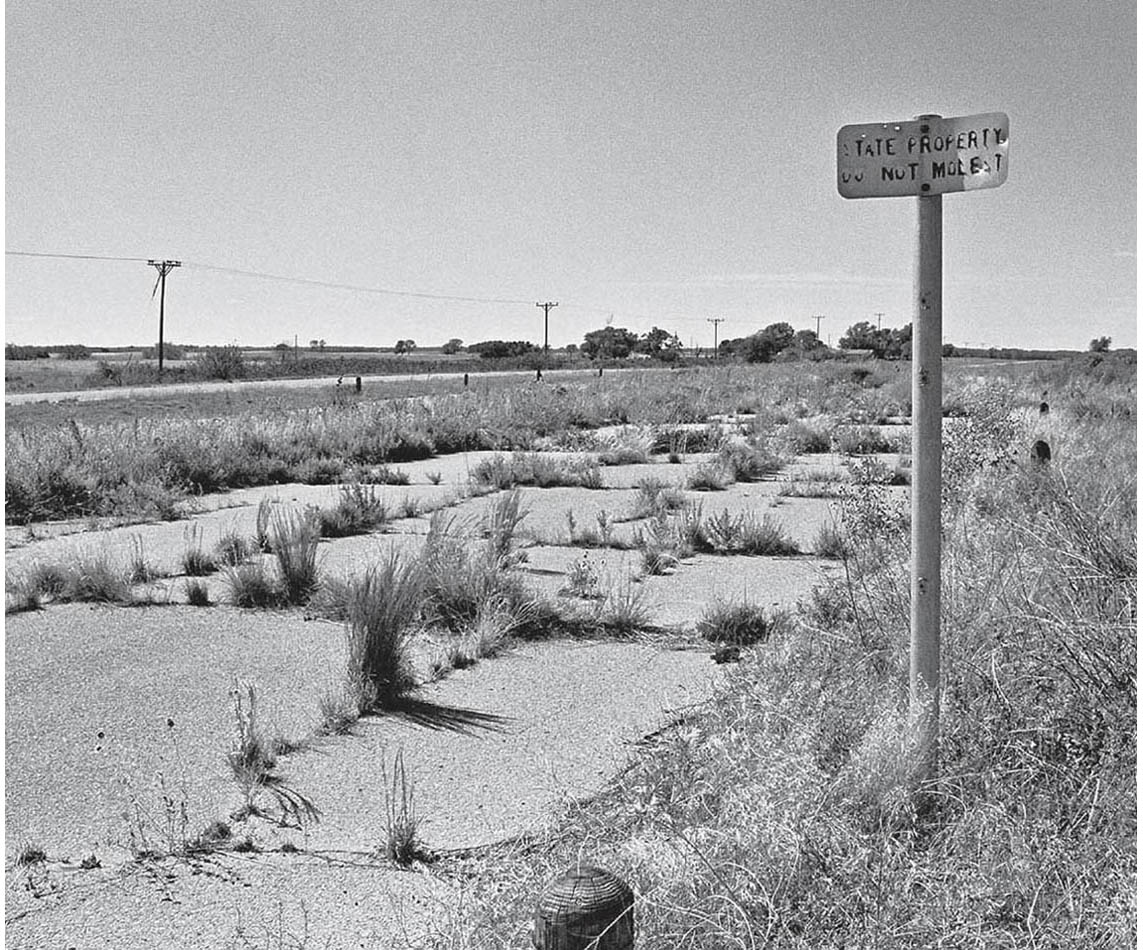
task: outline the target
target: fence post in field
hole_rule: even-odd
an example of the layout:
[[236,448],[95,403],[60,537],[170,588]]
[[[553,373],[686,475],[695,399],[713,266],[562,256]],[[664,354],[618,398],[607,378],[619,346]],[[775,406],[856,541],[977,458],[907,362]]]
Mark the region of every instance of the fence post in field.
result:
[[583,865],[570,868],[548,885],[541,894],[536,906],[532,944],[538,950],[633,950],[635,931],[633,891],[621,878],[599,867]]

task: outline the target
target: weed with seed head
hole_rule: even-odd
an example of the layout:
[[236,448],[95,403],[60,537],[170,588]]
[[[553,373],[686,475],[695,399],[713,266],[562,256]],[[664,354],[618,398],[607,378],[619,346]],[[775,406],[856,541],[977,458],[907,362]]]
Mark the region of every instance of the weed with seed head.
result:
[[148,583],[161,575],[146,559],[143,550],[143,541],[141,535],[136,534],[131,537],[131,546],[132,550],[129,568],[129,578],[131,583],[138,584]]
[[182,567],[185,574],[192,577],[203,576],[213,573],[218,569],[218,564],[213,555],[202,548],[202,528],[194,524],[184,535],[187,539],[187,545],[182,558]]
[[258,724],[255,686],[248,681],[235,682],[229,692],[234,706],[234,722],[235,728],[231,748],[226,757],[227,762],[243,796],[245,814],[255,813],[255,801],[277,762],[276,756],[260,730]]
[[600,569],[590,562],[588,554],[584,552],[581,558],[574,563],[568,571],[566,584],[558,592],[562,595],[585,599],[597,600],[603,596],[600,585]]
[[256,689],[252,683],[237,680],[229,693],[234,702],[235,730],[227,761],[243,796],[243,806],[232,816],[237,819],[264,814],[257,801],[264,793],[270,796],[281,813],[280,823],[304,827],[319,820],[320,812],[309,798],[285,783],[275,773],[279,751],[297,748],[281,739],[269,739],[263,733],[258,722]]
[[434,486],[439,485],[442,479],[442,474],[440,471],[426,472],[426,476],[429,482]]

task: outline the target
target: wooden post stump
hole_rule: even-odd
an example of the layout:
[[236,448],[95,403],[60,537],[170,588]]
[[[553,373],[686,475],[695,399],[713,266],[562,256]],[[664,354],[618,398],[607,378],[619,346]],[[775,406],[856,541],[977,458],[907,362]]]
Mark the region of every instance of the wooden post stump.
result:
[[532,945],[539,950],[634,950],[634,895],[630,887],[614,874],[594,866],[581,866],[568,869],[545,888],[537,903]]

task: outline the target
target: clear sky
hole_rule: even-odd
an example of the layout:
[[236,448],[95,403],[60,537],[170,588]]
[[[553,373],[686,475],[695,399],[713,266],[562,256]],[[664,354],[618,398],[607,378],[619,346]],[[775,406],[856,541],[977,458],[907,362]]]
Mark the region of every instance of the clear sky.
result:
[[[387,345],[408,337],[425,347],[449,340],[543,339],[542,301],[552,301],[550,343],[576,342],[608,320],[642,333],[657,324],[698,345],[711,345],[716,316],[720,340],[785,320],[835,340],[859,319],[897,327],[911,320],[915,199],[843,200],[836,188],[836,135],[842,125],[1001,111],[1011,120],[1010,175],[1001,188],[944,197],[944,339],[957,344],[1083,348],[1097,335],[1124,347],[1136,344],[1136,4],[1131,0],[959,0],[955,2],[514,0],[128,3],[121,0],[24,0],[6,3],[5,250],[134,258],[139,262],[5,257],[6,342],[142,345],[157,339],[156,273],[145,258],[183,260],[167,279],[165,339],[177,342],[258,344],[324,338],[332,344]],[[496,303],[374,293],[350,287],[505,301]],[[314,281],[310,284],[254,278],[234,270]]]

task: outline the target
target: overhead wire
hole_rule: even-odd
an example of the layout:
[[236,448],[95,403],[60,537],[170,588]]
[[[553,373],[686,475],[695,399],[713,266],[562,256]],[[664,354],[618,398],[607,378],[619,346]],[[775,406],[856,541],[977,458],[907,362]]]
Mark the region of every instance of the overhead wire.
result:
[[[337,290],[408,298],[458,302],[510,305],[529,305],[533,301],[521,298],[489,297],[402,290],[275,274],[184,260],[182,267],[257,279]],[[653,321],[668,318],[690,322],[701,322],[707,318],[662,311],[655,315],[634,313],[615,309],[566,301],[563,306],[587,312],[643,321]],[[53,252],[15,251],[6,250],[5,255],[11,256],[141,263],[150,263],[151,258]],[[729,318],[727,322],[736,322]]]

